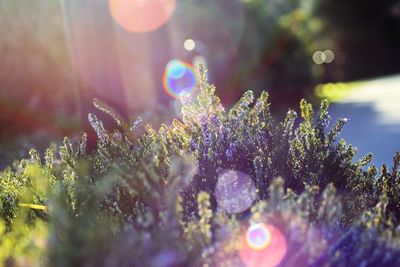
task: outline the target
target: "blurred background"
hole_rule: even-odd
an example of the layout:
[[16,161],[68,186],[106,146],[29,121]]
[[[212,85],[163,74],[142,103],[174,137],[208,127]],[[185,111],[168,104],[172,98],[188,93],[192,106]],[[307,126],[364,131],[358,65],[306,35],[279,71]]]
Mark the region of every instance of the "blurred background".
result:
[[195,94],[198,90],[197,68],[200,63],[207,65],[210,82],[215,84],[224,105],[229,107],[247,90],[252,89],[258,96],[264,89],[270,93],[273,113],[279,118],[290,107],[297,107],[300,98],[307,98],[317,104],[319,98],[327,98],[332,101],[331,114],[333,118],[347,117],[351,120],[341,136],[359,148],[359,156],[371,151],[376,155],[375,164],[390,163],[393,153],[400,149],[400,75],[400,10],[400,1],[394,0],[337,1],[333,0],[72,0],[1,0],[0,5],[0,167],[10,163],[14,158],[24,156],[30,147],[45,148],[50,141],[59,140],[65,135],[76,137],[83,130],[93,135],[87,124],[87,113],[93,111],[92,99],[97,96],[127,117],[133,118],[139,115],[156,125],[177,116],[176,98],[180,93]]

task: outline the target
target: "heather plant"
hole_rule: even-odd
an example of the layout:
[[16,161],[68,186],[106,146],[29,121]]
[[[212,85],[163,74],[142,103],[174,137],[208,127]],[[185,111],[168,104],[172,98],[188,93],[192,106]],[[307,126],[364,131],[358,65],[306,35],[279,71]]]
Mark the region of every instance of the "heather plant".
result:
[[[89,114],[88,118],[97,136],[97,148],[90,152],[86,150],[87,137],[84,132],[80,140],[72,142],[66,137],[61,147],[50,146],[42,156],[32,149],[29,158],[18,161],[0,173],[0,260],[3,266],[243,266],[249,267],[282,266],[398,266],[400,253],[399,218],[399,174],[400,154],[395,155],[392,169],[385,165],[380,168],[370,165],[372,154],[355,161],[356,149],[337,138],[348,119],[342,119],[329,127],[328,102],[323,100],[316,113],[310,104],[303,100],[300,104],[300,118],[290,109],[282,122],[275,121],[269,111],[268,94],[264,92],[257,100],[251,91],[245,93],[240,101],[227,112],[220,103],[213,86],[207,83],[205,70],[201,70],[201,89],[198,97],[182,96],[182,120],[174,119],[170,125],[162,124],[157,131],[139,119],[127,121],[108,105],[97,99],[93,102],[96,108],[112,117],[116,123],[115,129],[107,130],[96,114]],[[265,248],[258,246],[262,235],[253,240],[251,232],[264,234],[267,241]]]

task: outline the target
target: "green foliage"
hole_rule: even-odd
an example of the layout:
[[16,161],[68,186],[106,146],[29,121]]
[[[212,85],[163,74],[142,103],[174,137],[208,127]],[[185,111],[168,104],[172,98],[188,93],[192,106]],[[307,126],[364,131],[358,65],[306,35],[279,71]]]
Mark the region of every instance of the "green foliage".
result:
[[[34,149],[30,153],[30,159],[21,160],[12,168],[7,168],[0,173],[0,259],[3,265],[16,266],[208,266],[245,266],[239,255],[243,245],[243,236],[248,226],[260,222],[269,223],[280,229],[287,240],[287,252],[280,266],[297,266],[300,259],[304,266],[396,266],[399,262],[399,204],[400,154],[395,155],[393,169],[383,166],[379,172],[375,166],[367,167],[373,156],[367,155],[359,161],[354,161],[355,149],[337,137],[347,120],[343,118],[329,128],[328,102],[323,100],[317,113],[304,99],[300,104],[301,121],[291,109],[282,122],[275,122],[269,111],[268,94],[263,92],[257,101],[249,90],[230,111],[225,111],[214,94],[215,88],[207,83],[205,71],[201,70],[202,80],[200,93],[197,98],[183,103],[183,121],[175,120],[169,125],[162,125],[157,131],[148,125],[141,127],[141,119],[129,123],[101,100],[95,100],[94,105],[114,119],[119,129],[108,131],[94,113],[89,115],[89,120],[98,138],[97,148],[91,152],[86,151],[87,135],[82,133],[82,139],[73,144],[67,137],[59,148],[49,148],[42,159]],[[250,209],[234,214],[227,213],[217,202],[215,189],[218,178],[224,170],[240,171],[251,177],[257,197]],[[144,131],[139,135],[140,126]]]

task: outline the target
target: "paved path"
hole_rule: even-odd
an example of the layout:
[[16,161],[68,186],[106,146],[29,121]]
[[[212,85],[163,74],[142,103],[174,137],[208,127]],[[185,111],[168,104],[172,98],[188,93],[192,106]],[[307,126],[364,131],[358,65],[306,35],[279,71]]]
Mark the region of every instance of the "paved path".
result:
[[340,117],[346,117],[350,119],[343,131],[340,137],[358,148],[357,159],[371,151],[374,155],[374,164],[379,165],[386,163],[391,167],[394,153],[400,150],[400,75],[373,80],[363,83],[351,90],[351,92],[336,102],[331,104],[330,113],[333,121]]

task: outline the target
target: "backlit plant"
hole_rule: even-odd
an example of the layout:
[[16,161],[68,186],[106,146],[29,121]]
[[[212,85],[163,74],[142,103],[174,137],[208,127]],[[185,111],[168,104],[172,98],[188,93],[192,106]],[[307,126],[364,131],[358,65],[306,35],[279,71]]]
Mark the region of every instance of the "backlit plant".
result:
[[337,138],[347,119],[342,119],[329,127],[328,102],[323,100],[317,113],[304,99],[300,104],[301,118],[290,109],[282,122],[275,122],[269,111],[268,94],[264,92],[257,100],[251,91],[245,93],[240,101],[227,112],[215,94],[215,88],[207,83],[205,71],[201,69],[201,90],[196,99],[182,97],[182,120],[173,120],[170,125],[163,124],[157,131],[149,125],[142,126],[141,118],[128,122],[104,102],[94,100],[95,107],[111,116],[116,121],[116,130],[107,130],[95,114],[89,114],[89,121],[97,135],[97,148],[89,153],[86,149],[87,136],[83,133],[81,140],[73,144],[67,137],[60,147],[50,147],[42,158],[34,149],[30,153],[31,158],[18,161],[0,173],[0,262],[5,266],[240,266],[252,267],[287,266],[398,266],[400,262],[399,206],[400,202],[399,170],[400,154],[394,157],[393,167],[383,166],[379,169],[369,165],[373,155],[367,155],[358,161],[354,160],[356,149]]

